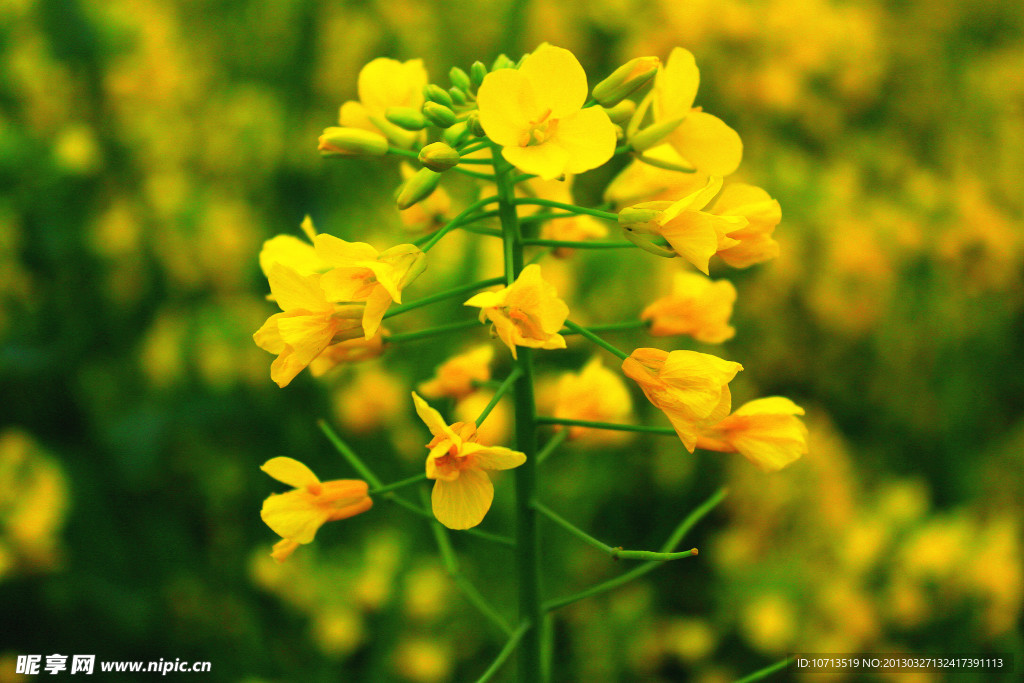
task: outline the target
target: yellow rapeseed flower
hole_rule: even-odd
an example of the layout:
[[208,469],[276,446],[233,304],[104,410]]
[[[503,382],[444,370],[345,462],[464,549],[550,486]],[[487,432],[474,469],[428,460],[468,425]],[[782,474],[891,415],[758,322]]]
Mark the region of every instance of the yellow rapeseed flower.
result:
[[649,332],[655,336],[687,335],[706,343],[721,343],[733,337],[736,330],[728,324],[737,295],[735,287],[727,280],[713,281],[700,274],[688,272],[675,273],[673,293],[667,296],[660,298],[645,308],[641,315],[641,319],[651,321]]
[[588,92],[586,74],[576,57],[566,49],[544,44],[524,59],[519,69],[501,69],[491,72],[484,78],[477,95],[481,124],[490,139],[502,146],[504,158],[523,171],[549,180],[569,173],[580,173],[600,166],[612,157],[616,143],[615,128],[604,109],[598,106],[583,108]]
[[724,452],[738,452],[762,469],[768,471],[780,470],[808,452],[807,440],[808,430],[798,416],[804,414],[804,410],[785,397],[767,397],[748,402],[720,422],[703,431],[697,443],[697,447]]
[[271,316],[253,337],[259,347],[278,356],[271,366],[271,379],[283,388],[329,346],[360,336],[359,319],[362,315],[362,306],[338,305],[327,299],[321,286],[321,274],[303,275],[277,261],[271,265],[268,277],[272,295],[283,311]]
[[308,243],[292,235],[281,234],[265,241],[259,255],[260,266],[265,276],[269,278],[271,269],[274,263],[281,263],[302,275],[307,275],[315,273],[322,273],[330,269],[330,265],[317,256],[312,241],[316,234],[311,218],[307,215],[300,226],[309,239]]
[[322,276],[321,283],[325,294],[331,301],[365,302],[362,321],[365,338],[370,339],[376,334],[385,313],[392,302],[401,303],[401,291],[423,271],[425,254],[413,244],[401,244],[379,253],[372,245],[360,242],[349,242],[330,235],[320,234],[314,240],[316,254],[333,268]]
[[307,466],[296,460],[286,457],[276,457],[267,461],[260,469],[277,480],[294,487],[292,491],[281,494],[273,494],[265,500],[261,512],[261,519],[283,539],[275,545],[271,556],[279,562],[284,560],[300,545],[312,542],[318,529],[326,522],[345,519],[369,510],[373,503],[367,494],[369,485],[363,480],[337,480],[321,482]]
[[779,244],[771,237],[781,218],[781,208],[778,201],[774,199],[762,188],[742,183],[732,183],[725,186],[711,208],[711,213],[722,217],[741,217],[747,220],[746,225],[728,232],[728,240],[734,240],[736,244],[723,246],[717,253],[729,266],[743,268],[777,257],[779,253]]
[[[599,357],[595,355],[579,373],[568,372],[562,375],[557,384],[557,401],[553,412],[556,418],[618,423],[625,421],[632,413],[632,399],[620,375],[606,368]],[[577,426],[568,427],[570,439],[584,438],[597,443],[614,440],[614,436],[603,430]]]
[[566,303],[558,298],[555,287],[542,278],[540,266],[534,263],[525,267],[512,285],[497,291],[478,293],[464,304],[481,308],[480,321],[490,320],[498,337],[512,350],[513,358],[517,357],[516,345],[534,348],[551,349],[567,348],[564,338],[558,333],[570,313]]
[[699,84],[699,72],[693,55],[686,48],[673,48],[669,58],[655,78],[653,93],[653,110],[656,123],[682,119],[681,123],[669,137],[668,141],[685,160],[695,168],[711,175],[726,176],[734,172],[738,167],[742,158],[742,142],[738,134],[720,119],[693,106]]
[[727,416],[731,407],[731,395],[728,384],[742,368],[741,364],[724,360],[712,355],[683,350],[669,352],[651,348],[635,349],[622,365],[623,373],[638,383],[651,403],[664,412],[687,449],[693,453],[702,427],[717,423]]
[[387,58],[376,58],[361,68],[358,78],[359,101],[348,101],[341,106],[339,120],[341,126],[352,127],[382,133],[395,144],[404,147],[410,147],[419,137],[419,133],[405,130],[389,122],[384,116],[388,107],[406,107],[419,109],[424,102],[423,89],[428,83],[428,75],[421,59],[415,59],[403,62]]
[[426,476],[436,481],[432,493],[432,507],[435,517],[448,528],[461,530],[476,526],[483,520],[493,501],[493,486],[486,471],[511,469],[522,465],[527,458],[524,453],[501,447],[487,447],[476,442],[476,427],[471,423],[456,423],[449,426],[437,412],[413,391],[412,397],[418,414],[434,437],[427,446],[429,453],[426,463]]
[[419,392],[428,398],[447,398],[462,399],[477,390],[473,382],[487,382],[491,377],[490,365],[494,355],[494,346],[489,343],[477,346],[466,352],[450,358],[437,368],[434,376],[431,380],[421,383],[418,388]]

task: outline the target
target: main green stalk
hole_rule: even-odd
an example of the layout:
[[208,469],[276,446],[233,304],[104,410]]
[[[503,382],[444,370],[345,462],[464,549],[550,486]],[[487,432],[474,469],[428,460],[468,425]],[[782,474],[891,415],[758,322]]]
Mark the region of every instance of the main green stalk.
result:
[[[514,388],[516,448],[526,454],[526,463],[515,469],[516,483],[516,541],[520,623],[530,625],[519,647],[519,679],[525,682],[536,683],[543,680],[542,663],[542,624],[543,611],[540,587],[540,551],[536,512],[533,507],[537,475],[537,427],[533,380],[532,349],[517,347],[517,366],[520,373]],[[515,205],[514,182],[514,168],[502,158],[498,149],[493,150],[498,199],[498,208],[504,244],[506,279],[510,285],[524,268],[524,243]]]

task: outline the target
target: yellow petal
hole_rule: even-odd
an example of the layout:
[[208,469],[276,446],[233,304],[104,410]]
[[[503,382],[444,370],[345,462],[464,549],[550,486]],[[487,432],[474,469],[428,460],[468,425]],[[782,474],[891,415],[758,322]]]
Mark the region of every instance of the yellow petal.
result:
[[298,548],[299,544],[293,540],[287,539],[282,539],[273,546],[271,557],[279,563],[285,560]]
[[610,159],[614,153],[616,142],[616,135],[614,126],[603,108],[595,106],[585,109],[560,120],[554,141],[567,152],[568,160],[565,169],[568,173],[581,173],[599,167]]
[[518,146],[522,133],[529,130],[531,118],[540,115],[533,89],[520,72],[510,69],[503,69],[489,73],[478,89],[477,98],[481,125],[489,138],[499,145],[506,146]]
[[560,177],[566,173],[569,154],[567,150],[558,144],[553,139],[539,145],[523,147],[513,146],[505,146],[502,150],[503,157],[519,169],[525,172],[540,176],[543,179],[552,179]]
[[379,254],[377,250],[369,244],[360,242],[349,242],[328,234],[319,234],[314,239],[315,253],[324,261],[333,266],[344,266],[363,265],[362,262],[369,261],[376,261]]
[[318,529],[329,519],[329,511],[316,505],[314,497],[305,490],[298,489],[282,494],[272,495],[265,500],[261,512],[261,518],[276,534],[302,544],[311,543]]
[[322,276],[319,282],[324,298],[328,301],[336,302],[365,300],[372,291],[373,287],[366,284],[369,274],[368,269],[361,267],[339,267],[329,271]]
[[[587,97],[588,87],[585,71],[574,55],[566,49],[544,44],[524,59],[518,71],[532,87],[541,110],[551,110],[551,118],[560,119],[580,111]],[[597,107],[593,108],[604,111]]]
[[291,235],[279,235],[263,243],[259,258],[260,267],[267,277],[274,263],[280,263],[292,269],[301,275],[306,275],[327,270],[330,266],[317,256],[312,245]]
[[476,526],[483,520],[493,501],[493,486],[485,472],[475,469],[467,469],[460,472],[460,476],[453,481],[437,480],[432,491],[432,507],[435,517],[449,529],[463,530]]
[[738,133],[718,118],[710,114],[694,111],[689,114],[670,137],[669,141],[682,157],[699,170],[714,176],[728,176],[736,170],[741,162],[743,149],[742,142]]
[[450,427],[444,420],[438,411],[433,408],[422,398],[416,392],[412,392],[415,408],[418,415],[427,427],[433,436],[443,439],[450,439],[457,447],[462,445],[462,439]]
[[268,276],[271,291],[282,310],[300,309],[313,311],[326,309],[330,307],[320,287],[318,275],[301,275],[290,268],[280,263],[273,263]]
[[656,120],[663,121],[684,117],[688,115],[693,106],[699,84],[699,73],[693,54],[681,47],[676,47],[672,51],[663,68],[659,70],[655,79],[653,104]]
[[365,307],[362,319],[362,323],[365,339],[371,339],[377,332],[380,327],[384,316],[392,302],[391,296],[383,287],[377,286],[373,291],[366,301]]
[[796,404],[788,398],[775,396],[776,397],[767,397],[751,401],[746,403],[740,408],[733,414],[739,416],[760,415],[805,415],[804,409]]
[[360,101],[373,113],[382,116],[388,107],[397,106],[418,108],[423,102],[422,89],[428,82],[428,75],[422,61],[417,59],[403,63],[390,58],[377,58],[368,63],[361,69],[358,79],[358,89]]
[[526,460],[526,454],[503,447],[486,447],[476,443],[466,443],[461,451],[464,455],[473,457],[473,461],[475,466],[485,470],[506,470],[521,466]]
[[660,229],[661,234],[669,243],[674,251],[691,263],[705,274],[709,274],[709,261],[718,249],[719,238],[710,216],[701,212],[693,211],[685,211]]
[[285,347],[285,343],[281,337],[278,327],[278,322],[281,316],[288,315],[283,313],[273,314],[254,334],[253,338],[256,344],[264,350],[274,354],[280,354]]
[[303,363],[295,354],[291,347],[286,346],[272,363],[271,368],[271,379],[281,388],[287,386],[309,363]]
[[276,480],[296,488],[300,488],[321,482],[312,471],[304,464],[292,458],[282,456],[269,459],[260,469]]
[[305,349],[311,347],[316,347],[320,350],[329,343],[334,333],[334,327],[324,315],[282,315],[278,320],[278,330],[281,338],[285,344],[296,349]]
[[463,305],[483,308],[498,307],[503,306],[507,295],[507,287],[498,291],[484,292],[478,293],[465,302]]

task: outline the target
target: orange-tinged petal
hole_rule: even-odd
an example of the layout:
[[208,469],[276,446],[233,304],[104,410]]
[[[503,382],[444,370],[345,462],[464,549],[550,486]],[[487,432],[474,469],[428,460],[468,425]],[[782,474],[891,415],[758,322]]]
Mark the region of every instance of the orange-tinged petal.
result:
[[543,179],[552,179],[560,177],[566,173],[569,160],[569,152],[553,139],[542,144],[524,147],[514,146],[504,146],[501,153],[505,159],[522,171],[540,176]]
[[665,121],[687,116],[692,108],[699,85],[699,73],[693,54],[684,48],[676,47],[672,51],[664,66],[660,69],[655,79],[653,104],[656,120]]
[[416,392],[412,392],[415,408],[418,415],[428,428],[432,435],[438,438],[451,440],[457,446],[461,446],[463,442],[457,433],[447,424],[438,411],[433,408],[422,398]]
[[514,468],[523,464],[527,457],[524,453],[503,447],[486,447],[476,443],[466,443],[461,450],[461,453],[468,457],[472,455],[474,466],[487,470],[505,470]]
[[277,534],[301,544],[311,543],[318,529],[329,519],[330,511],[316,505],[314,497],[305,490],[297,489],[286,493],[272,495],[265,500],[261,512],[261,518]]
[[432,491],[432,507],[435,517],[449,529],[463,530],[476,526],[483,520],[493,501],[493,486],[486,472],[475,469],[467,469],[460,472],[460,476],[453,481],[437,480]]
[[287,484],[295,488],[300,488],[321,482],[312,471],[304,464],[292,458],[281,456],[269,460],[261,466],[261,470],[280,482]]
[[287,559],[299,546],[298,542],[288,539],[282,539],[273,546],[271,555],[274,560],[280,563]]
[[478,89],[477,98],[481,125],[489,138],[499,145],[506,146],[517,146],[523,132],[529,129],[531,119],[540,114],[533,88],[520,72],[510,69],[502,69],[488,74]]
[[699,170],[714,176],[727,176],[734,172],[739,166],[742,159],[743,146],[739,135],[719,118],[703,112],[693,111],[686,117],[673,134],[669,137],[669,141],[682,157]]
[[585,71],[575,56],[568,50],[550,45],[543,44],[525,58],[518,71],[532,87],[538,103],[543,110],[550,110],[552,118],[561,119],[579,111],[587,98],[588,86]]
[[616,135],[614,126],[603,107],[589,107],[560,120],[554,142],[566,150],[568,157],[565,171],[569,173],[581,173],[601,166],[613,156],[616,144]]

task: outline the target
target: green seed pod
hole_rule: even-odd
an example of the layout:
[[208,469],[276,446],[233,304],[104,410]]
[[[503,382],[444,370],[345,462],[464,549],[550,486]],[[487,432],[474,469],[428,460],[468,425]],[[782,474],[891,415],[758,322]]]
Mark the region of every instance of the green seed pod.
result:
[[401,210],[407,209],[430,195],[436,189],[442,175],[428,168],[422,168],[416,174],[402,185],[397,194],[396,201]]
[[451,96],[442,88],[434,84],[429,84],[424,87],[424,95],[427,100],[441,104],[450,108],[454,105]]
[[471,89],[471,80],[469,75],[465,71],[458,67],[453,67],[449,72],[450,82],[456,87],[467,92]]
[[436,126],[442,128],[447,128],[455,124],[458,121],[456,115],[452,109],[444,105],[431,101],[427,101],[423,106],[422,112],[429,121]]
[[444,142],[434,142],[422,148],[419,153],[418,160],[426,167],[437,172],[443,172],[458,164],[460,160],[460,156],[459,152],[449,145]]
[[378,133],[356,128],[344,127],[328,127],[319,138],[318,149],[323,157],[342,156],[381,156],[387,154],[389,145],[387,139]]
[[474,86],[479,87],[488,72],[487,67],[482,62],[478,60],[471,65],[470,76],[471,81]]
[[610,75],[595,86],[592,92],[594,99],[604,106],[613,106],[651,81],[656,74],[661,61],[656,57],[639,57],[631,60],[618,68]]
[[412,107],[388,107],[385,111],[385,118],[390,122],[405,130],[412,131],[418,131],[424,129],[428,123],[420,110]]

